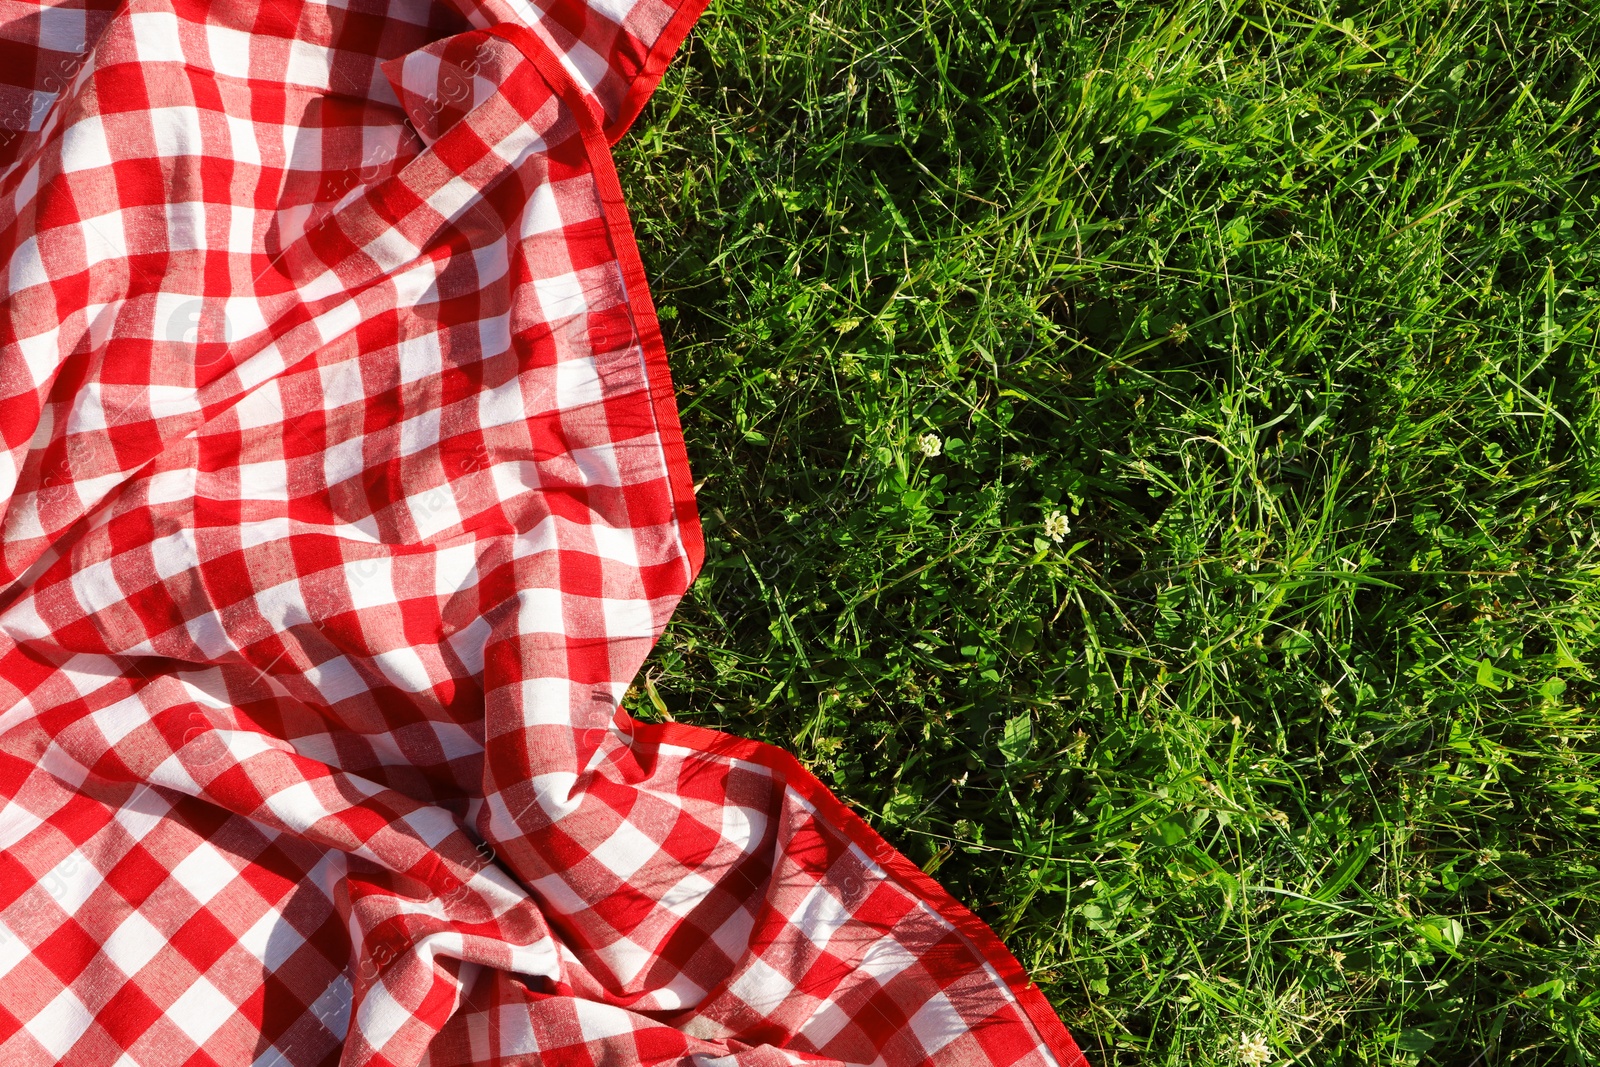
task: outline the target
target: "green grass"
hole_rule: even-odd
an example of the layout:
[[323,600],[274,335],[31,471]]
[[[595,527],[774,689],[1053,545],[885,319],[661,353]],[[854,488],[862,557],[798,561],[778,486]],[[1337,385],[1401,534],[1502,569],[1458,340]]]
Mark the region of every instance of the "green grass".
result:
[[[1264,1034],[1280,1064],[1592,1064],[1600,1061],[1600,527],[1599,403],[1600,17],[1587,2],[1170,3],[1002,0],[716,0],[619,156],[668,337],[709,542],[707,564],[629,700],[633,709],[763,738],[793,750],[889,838],[992,923],[1036,977],[1096,1064],[1236,1064],[1241,1035]],[[1059,545],[1042,532],[1057,509],[1071,522]]]

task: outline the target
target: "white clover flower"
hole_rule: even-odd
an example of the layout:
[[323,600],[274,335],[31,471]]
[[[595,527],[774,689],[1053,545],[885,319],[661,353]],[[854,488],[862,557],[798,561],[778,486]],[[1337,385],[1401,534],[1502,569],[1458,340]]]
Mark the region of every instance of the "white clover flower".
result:
[[1262,1034],[1253,1034],[1241,1035],[1236,1050],[1240,1062],[1248,1067],[1262,1067],[1274,1058],[1271,1048]]
[[919,439],[918,447],[923,455],[930,458],[937,457],[942,454],[943,444],[941,438],[933,433],[923,433]]
[[1070,526],[1067,517],[1056,509],[1047,516],[1043,525],[1044,535],[1057,543],[1061,543],[1070,530]]

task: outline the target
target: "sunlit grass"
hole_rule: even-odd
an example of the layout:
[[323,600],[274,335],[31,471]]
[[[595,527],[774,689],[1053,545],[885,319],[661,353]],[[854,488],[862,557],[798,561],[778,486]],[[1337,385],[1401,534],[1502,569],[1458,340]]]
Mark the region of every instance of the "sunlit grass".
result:
[[630,706],[784,744],[1000,932],[1054,1000],[1096,1064],[1236,1064],[1260,1054],[1302,1064],[1600,1063],[1600,747],[1594,712],[1600,617],[1597,197],[1600,18],[1579,2],[1304,4],[715,2],[621,152],[621,165],[666,326],[709,544],[706,569],[653,658]]

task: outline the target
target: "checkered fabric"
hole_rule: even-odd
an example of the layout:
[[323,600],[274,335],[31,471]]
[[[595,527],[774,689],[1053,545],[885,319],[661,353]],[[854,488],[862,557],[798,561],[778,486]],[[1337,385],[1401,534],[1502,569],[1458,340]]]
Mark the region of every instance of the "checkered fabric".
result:
[[702,544],[664,350],[609,156],[699,11],[694,0],[249,0],[0,2],[0,759],[0,1063],[32,1065],[428,1065],[1061,1065],[1083,1059],[1047,1004],[992,934],[777,749],[686,726],[634,724],[618,703],[702,561]]

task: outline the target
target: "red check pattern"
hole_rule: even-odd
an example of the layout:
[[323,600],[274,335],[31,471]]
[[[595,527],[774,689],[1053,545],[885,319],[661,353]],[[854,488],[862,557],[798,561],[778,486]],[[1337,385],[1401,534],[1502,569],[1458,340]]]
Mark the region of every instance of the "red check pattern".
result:
[[636,725],[618,703],[701,563],[702,545],[665,354],[609,155],[697,14],[699,0],[464,0],[61,3],[0,2],[0,104],[24,109],[0,121],[0,807],[0,1056],[7,1065],[233,1065],[989,1065],[1081,1063],[1072,1039],[994,936],[778,750],[690,727]]

